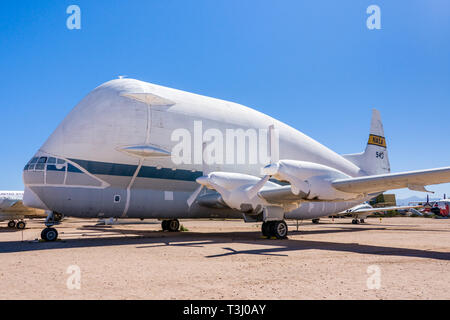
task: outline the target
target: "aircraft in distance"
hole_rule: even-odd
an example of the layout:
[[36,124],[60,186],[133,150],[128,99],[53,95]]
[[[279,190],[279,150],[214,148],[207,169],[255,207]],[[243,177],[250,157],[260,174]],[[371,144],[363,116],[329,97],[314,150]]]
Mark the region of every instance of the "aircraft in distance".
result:
[[41,218],[47,216],[43,210],[26,207],[22,203],[24,191],[0,191],[0,221],[8,221],[8,227],[11,228],[24,229],[26,226],[26,222],[22,219],[27,218]]
[[423,206],[423,209],[419,210],[424,214],[435,214],[436,216],[447,217],[450,215],[450,199],[447,198],[445,193],[443,197],[444,198],[437,200],[430,201],[428,194],[426,202],[417,202],[419,201],[410,202],[410,204],[416,203]]
[[444,197],[445,198],[435,201],[431,208],[428,210],[432,213],[438,216],[445,217],[449,217],[450,209],[450,199],[446,198],[445,194]]
[[297,130],[269,116],[242,105],[131,79],[116,79],[99,86],[85,97],[68,115],[24,167],[23,178],[25,186],[24,205],[49,211],[45,228],[41,234],[42,240],[53,241],[57,239],[54,214],[86,218],[111,218],[162,219],[162,230],[177,231],[180,218],[240,218],[248,222],[262,222],[262,234],[268,237],[285,238],[289,232],[285,219],[315,219],[351,208],[387,190],[402,188],[424,191],[426,185],[450,182],[450,167],[397,173],[391,173],[382,123],[378,110],[373,111],[369,139],[365,151],[357,154],[340,155]]
[[351,214],[353,218],[352,223],[353,224],[365,223],[365,219],[372,213],[378,213],[396,210],[408,210],[412,209],[421,208],[423,205],[403,206],[398,206],[382,207],[376,208],[372,207],[369,203],[363,203],[344,211],[338,215],[346,215]]

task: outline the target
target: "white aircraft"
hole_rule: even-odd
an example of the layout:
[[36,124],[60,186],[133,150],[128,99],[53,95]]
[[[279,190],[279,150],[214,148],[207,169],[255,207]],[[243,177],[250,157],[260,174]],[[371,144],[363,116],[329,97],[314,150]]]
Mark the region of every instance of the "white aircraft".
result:
[[0,191],[0,221],[8,221],[8,227],[11,228],[24,229],[26,226],[26,222],[22,219],[27,218],[45,217],[46,216],[44,211],[25,207],[22,202],[24,191]]
[[285,219],[312,219],[340,212],[370,199],[386,190],[402,188],[425,191],[424,185],[450,182],[450,167],[391,174],[383,129],[378,110],[373,112],[369,138],[365,152],[341,156],[297,130],[255,110],[238,104],[168,88],[132,79],[117,79],[99,86],[83,99],[62,122],[24,168],[23,177],[25,186],[24,205],[50,211],[41,238],[52,242],[58,237],[54,219],[56,213],[74,217],[111,218],[162,219],[162,230],[178,231],[180,218],[242,218],[247,222],[262,221],[262,233],[268,237],[286,238],[288,231]]
[[384,212],[396,210],[409,210],[422,207],[421,205],[409,206],[398,206],[382,207],[376,208],[372,207],[369,203],[365,202],[349,209],[337,215],[344,215],[351,214],[353,218],[352,223],[355,224],[361,223],[365,223],[365,219],[372,213],[380,212]]

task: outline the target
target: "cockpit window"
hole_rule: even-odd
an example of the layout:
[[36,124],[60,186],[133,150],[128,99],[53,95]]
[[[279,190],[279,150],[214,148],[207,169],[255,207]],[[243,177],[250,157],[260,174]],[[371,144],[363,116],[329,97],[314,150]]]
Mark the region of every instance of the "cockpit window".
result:
[[56,164],[56,158],[52,157],[48,158],[48,159],[47,163],[50,164]]
[[65,166],[66,162],[65,160],[54,157],[35,157],[25,166],[24,170],[33,171],[42,171],[46,170],[47,165],[52,167],[57,166],[55,167],[59,170]]
[[35,164],[38,160],[39,158],[38,157],[34,157],[34,159],[33,157],[29,164]]

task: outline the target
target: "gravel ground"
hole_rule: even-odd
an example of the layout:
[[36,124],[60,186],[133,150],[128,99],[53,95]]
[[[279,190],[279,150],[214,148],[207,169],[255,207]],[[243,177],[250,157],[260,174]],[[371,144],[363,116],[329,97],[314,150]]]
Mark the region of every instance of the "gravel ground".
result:
[[288,240],[271,240],[260,238],[260,224],[246,224],[241,221],[180,221],[190,231],[175,233],[162,232],[158,221],[154,220],[97,226],[95,220],[66,219],[58,228],[61,240],[53,243],[37,242],[44,220],[29,221],[25,231],[9,230],[3,222],[0,227],[0,299],[450,299],[450,219],[400,218],[366,219],[367,224],[351,225],[351,219],[322,219],[320,224],[313,224],[309,221],[299,222],[299,231],[296,231],[296,222],[289,222],[290,233]]

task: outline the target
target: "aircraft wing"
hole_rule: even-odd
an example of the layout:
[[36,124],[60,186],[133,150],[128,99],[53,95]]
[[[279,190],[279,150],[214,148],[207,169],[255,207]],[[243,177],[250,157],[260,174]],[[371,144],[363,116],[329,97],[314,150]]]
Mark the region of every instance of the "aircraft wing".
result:
[[1,210],[4,214],[16,215],[19,217],[45,217],[46,215],[44,210],[37,209],[31,208],[24,206],[23,201],[21,200],[17,200],[8,207]]
[[28,208],[24,206],[22,201],[20,200],[19,200],[15,202],[5,211],[13,212],[22,211],[29,211],[29,208]]
[[395,173],[377,175],[355,178],[339,179],[332,182],[332,186],[336,189],[344,192],[353,193],[371,193],[380,192],[393,189],[407,188],[418,191],[427,191],[423,186],[450,182],[450,167],[441,168]]

